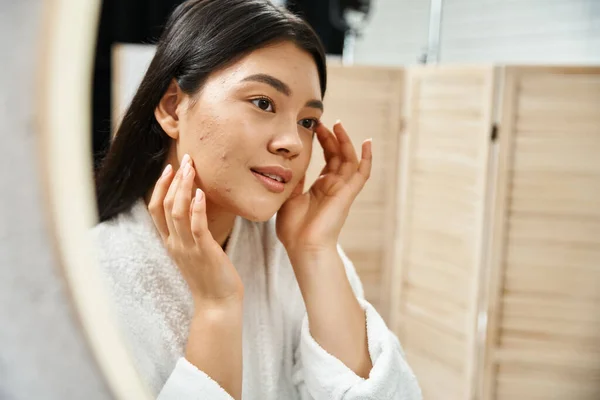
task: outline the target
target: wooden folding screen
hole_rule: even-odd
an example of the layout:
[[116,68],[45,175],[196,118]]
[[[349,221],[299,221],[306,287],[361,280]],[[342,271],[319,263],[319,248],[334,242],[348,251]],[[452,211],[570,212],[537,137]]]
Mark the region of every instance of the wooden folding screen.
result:
[[[341,244],[355,266],[364,286],[366,297],[387,320],[388,315],[389,283],[389,274],[393,265],[392,257],[396,206],[396,191],[401,124],[404,74],[403,70],[395,68],[357,67],[348,67],[329,65],[328,88],[325,98],[325,111],[323,121],[330,129],[337,118],[342,121],[353,141],[360,157],[361,144],[366,139],[372,137],[374,158],[371,178],[353,205],[340,239]],[[313,158],[307,174],[307,187],[318,175],[324,163],[320,145],[315,138],[313,149]]]
[[488,165],[494,96],[494,67],[448,67],[426,68],[417,67],[409,70],[407,106],[407,137],[402,158],[403,186],[399,199],[401,228],[395,246],[398,250],[395,260],[392,296],[392,326],[400,337],[409,361],[419,379],[426,399],[470,399],[472,389],[476,352],[477,301],[479,297]]
[[[591,400],[600,398],[600,68],[498,67],[467,67],[451,66],[398,68],[350,67],[331,65],[323,120],[330,128],[337,118],[343,121],[358,151],[365,138],[373,137],[374,166],[370,181],[354,204],[341,236],[341,244],[354,263],[368,297],[400,338],[409,361],[421,384],[425,399],[461,400],[548,399]],[[323,165],[322,152],[316,139],[306,187],[316,178]],[[490,136],[495,121],[498,127],[498,141],[494,144]]]
[[485,399],[569,400],[600,399],[600,68],[542,68],[508,67],[504,78],[502,116],[499,133],[499,166],[493,227],[492,266],[485,376]]

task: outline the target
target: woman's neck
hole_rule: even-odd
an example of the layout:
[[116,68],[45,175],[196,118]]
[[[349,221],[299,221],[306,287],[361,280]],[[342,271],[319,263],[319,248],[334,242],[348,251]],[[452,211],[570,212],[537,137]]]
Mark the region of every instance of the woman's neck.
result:
[[207,221],[208,229],[216,242],[222,247],[225,245],[233,229],[236,215],[226,211],[224,211],[218,207],[207,201],[206,207]]

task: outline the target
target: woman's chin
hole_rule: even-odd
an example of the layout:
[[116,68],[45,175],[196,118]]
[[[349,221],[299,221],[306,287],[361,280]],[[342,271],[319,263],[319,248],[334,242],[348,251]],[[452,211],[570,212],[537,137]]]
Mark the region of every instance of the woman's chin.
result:
[[270,220],[275,214],[274,212],[273,214],[272,214],[268,216],[262,216],[250,215],[246,217],[243,218],[253,222],[265,222]]
[[268,213],[264,212],[254,212],[242,213],[239,215],[243,217],[243,218],[253,222],[265,222],[269,220],[275,215],[276,211],[276,210],[273,212]]
[[262,201],[252,202],[250,201],[238,210],[238,215],[248,220],[255,222],[264,222],[269,220],[275,215],[282,205],[280,201],[276,202],[272,200],[270,201]]

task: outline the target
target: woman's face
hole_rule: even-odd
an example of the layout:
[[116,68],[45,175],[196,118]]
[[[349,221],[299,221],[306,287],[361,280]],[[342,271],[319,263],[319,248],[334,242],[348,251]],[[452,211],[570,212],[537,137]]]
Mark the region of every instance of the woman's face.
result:
[[290,42],[286,42],[257,50],[225,69],[213,73],[191,103],[188,97],[178,107],[178,136],[175,142],[178,161],[187,153],[192,157],[196,170],[196,183],[206,194],[208,205],[239,215],[251,220],[266,220],[273,216],[305,175],[311,156],[314,129],[323,112],[318,72],[313,57]]

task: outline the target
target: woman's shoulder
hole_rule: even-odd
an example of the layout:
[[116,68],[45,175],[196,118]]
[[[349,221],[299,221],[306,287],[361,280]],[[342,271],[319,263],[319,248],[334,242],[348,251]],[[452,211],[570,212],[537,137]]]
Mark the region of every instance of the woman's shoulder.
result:
[[89,233],[93,246],[95,246],[95,252],[100,259],[113,255],[118,255],[120,249],[127,248],[131,239],[126,230],[119,220],[119,215],[111,219],[99,223],[91,229]]
[[97,251],[100,256],[117,256],[138,245],[140,241],[136,239],[134,222],[130,215],[131,211],[126,211],[115,216],[108,220],[103,221],[99,223],[90,230],[91,239]]
[[123,230],[119,220],[119,214],[111,219],[97,223],[90,231],[89,233],[92,240],[96,246],[103,245],[115,240],[118,237],[123,235]]
[[130,209],[119,214],[108,220],[101,222],[90,230],[90,235],[98,261],[103,270],[123,269],[121,268],[147,265],[161,255],[161,243],[157,233],[153,228],[151,218],[143,204],[136,203]]
[[107,278],[112,285],[120,274],[119,272],[129,268],[133,263],[129,262],[133,255],[141,253],[139,242],[131,235],[130,229],[120,221],[118,216],[109,220],[101,222],[91,229],[90,234],[94,252],[95,260],[98,264],[102,275]]

